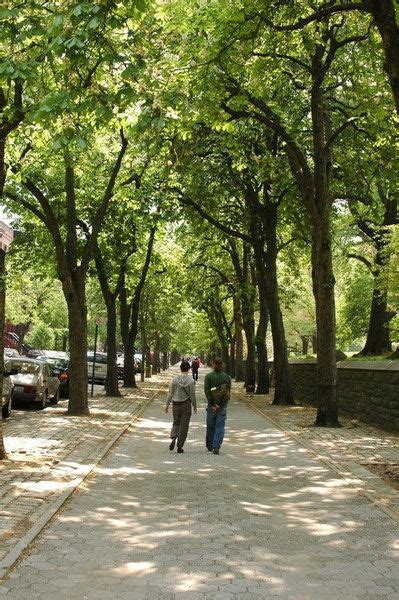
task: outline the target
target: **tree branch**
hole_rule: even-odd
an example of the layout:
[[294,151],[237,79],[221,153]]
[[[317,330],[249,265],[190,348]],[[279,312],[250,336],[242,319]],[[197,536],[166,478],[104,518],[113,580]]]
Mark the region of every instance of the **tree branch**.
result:
[[228,235],[237,238],[239,238],[245,241],[250,242],[251,240],[250,236],[238,231],[231,228],[221,223],[216,219],[210,215],[197,203],[182,193],[181,189],[174,187],[170,187],[169,189],[174,192],[178,194],[179,201],[183,204],[187,206],[191,206],[196,212],[214,226]]
[[346,2],[345,4],[328,6],[328,4],[306,17],[299,19],[294,23],[285,25],[278,25],[269,20],[270,19],[263,18],[263,20],[268,26],[277,31],[289,31],[300,30],[312,22],[324,19],[332,14],[341,13],[357,10],[361,12],[369,12],[364,2]]
[[93,219],[91,234],[87,241],[84,249],[80,268],[83,272],[87,271],[94,249],[95,244],[110,201],[113,195],[113,192],[117,177],[122,165],[123,158],[127,148],[128,142],[123,133],[123,129],[120,130],[121,140],[121,148],[111,173],[110,178],[99,207]]

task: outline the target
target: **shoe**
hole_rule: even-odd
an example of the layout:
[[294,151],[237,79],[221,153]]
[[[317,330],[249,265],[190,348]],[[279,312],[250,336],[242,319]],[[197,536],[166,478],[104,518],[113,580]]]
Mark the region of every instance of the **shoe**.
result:
[[177,453],[183,453],[184,452],[183,448],[178,447],[177,449]]
[[172,438],[172,440],[169,446],[169,450],[172,451],[173,451],[175,446],[176,440],[176,438]]
[[218,455],[219,455],[219,448],[213,448],[213,454]]
[[207,445],[207,450],[208,452],[212,452],[212,447],[208,447]]

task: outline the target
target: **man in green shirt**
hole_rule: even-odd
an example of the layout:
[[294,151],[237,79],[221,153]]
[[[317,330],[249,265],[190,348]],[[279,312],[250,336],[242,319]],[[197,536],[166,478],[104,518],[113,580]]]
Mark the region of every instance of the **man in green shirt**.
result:
[[227,404],[230,398],[231,382],[230,376],[223,371],[224,365],[222,358],[215,358],[213,362],[213,371],[209,373],[205,376],[204,389],[208,403],[207,410],[206,433],[206,445],[207,449],[215,454],[219,454],[219,450],[223,442],[227,412]]

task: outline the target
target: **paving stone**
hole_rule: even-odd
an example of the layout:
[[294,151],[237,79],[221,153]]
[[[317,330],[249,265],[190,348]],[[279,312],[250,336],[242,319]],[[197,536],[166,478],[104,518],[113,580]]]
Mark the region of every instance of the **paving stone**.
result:
[[[288,600],[337,600],[397,597],[395,575],[397,571],[395,520],[359,493],[348,480],[348,468],[343,477],[302,446],[300,441],[284,434],[273,422],[251,410],[242,402],[233,401],[229,407],[225,442],[218,458],[204,450],[204,398],[198,386],[201,408],[193,418],[184,455],[168,451],[170,416],[163,413],[163,400],[156,400],[118,443],[40,535],[26,557],[10,572],[20,577],[5,578],[6,598],[30,598],[42,590],[41,600],[71,598],[134,600],[174,599],[207,600],[212,598],[250,600],[278,597]],[[329,455],[336,461],[335,433],[314,431],[319,449],[327,446]]]

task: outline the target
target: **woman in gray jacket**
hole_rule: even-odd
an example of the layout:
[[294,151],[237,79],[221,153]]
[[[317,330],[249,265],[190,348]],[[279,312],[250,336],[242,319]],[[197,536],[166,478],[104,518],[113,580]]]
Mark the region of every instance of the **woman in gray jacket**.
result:
[[191,365],[186,361],[182,361],[180,365],[181,375],[174,377],[170,385],[169,391],[167,395],[166,402],[165,412],[168,412],[170,403],[172,402],[173,416],[173,423],[170,436],[172,440],[168,448],[173,451],[177,438],[177,453],[183,453],[183,446],[187,436],[191,414],[191,405],[193,406],[194,414],[197,412],[195,392],[195,382],[188,374]]

